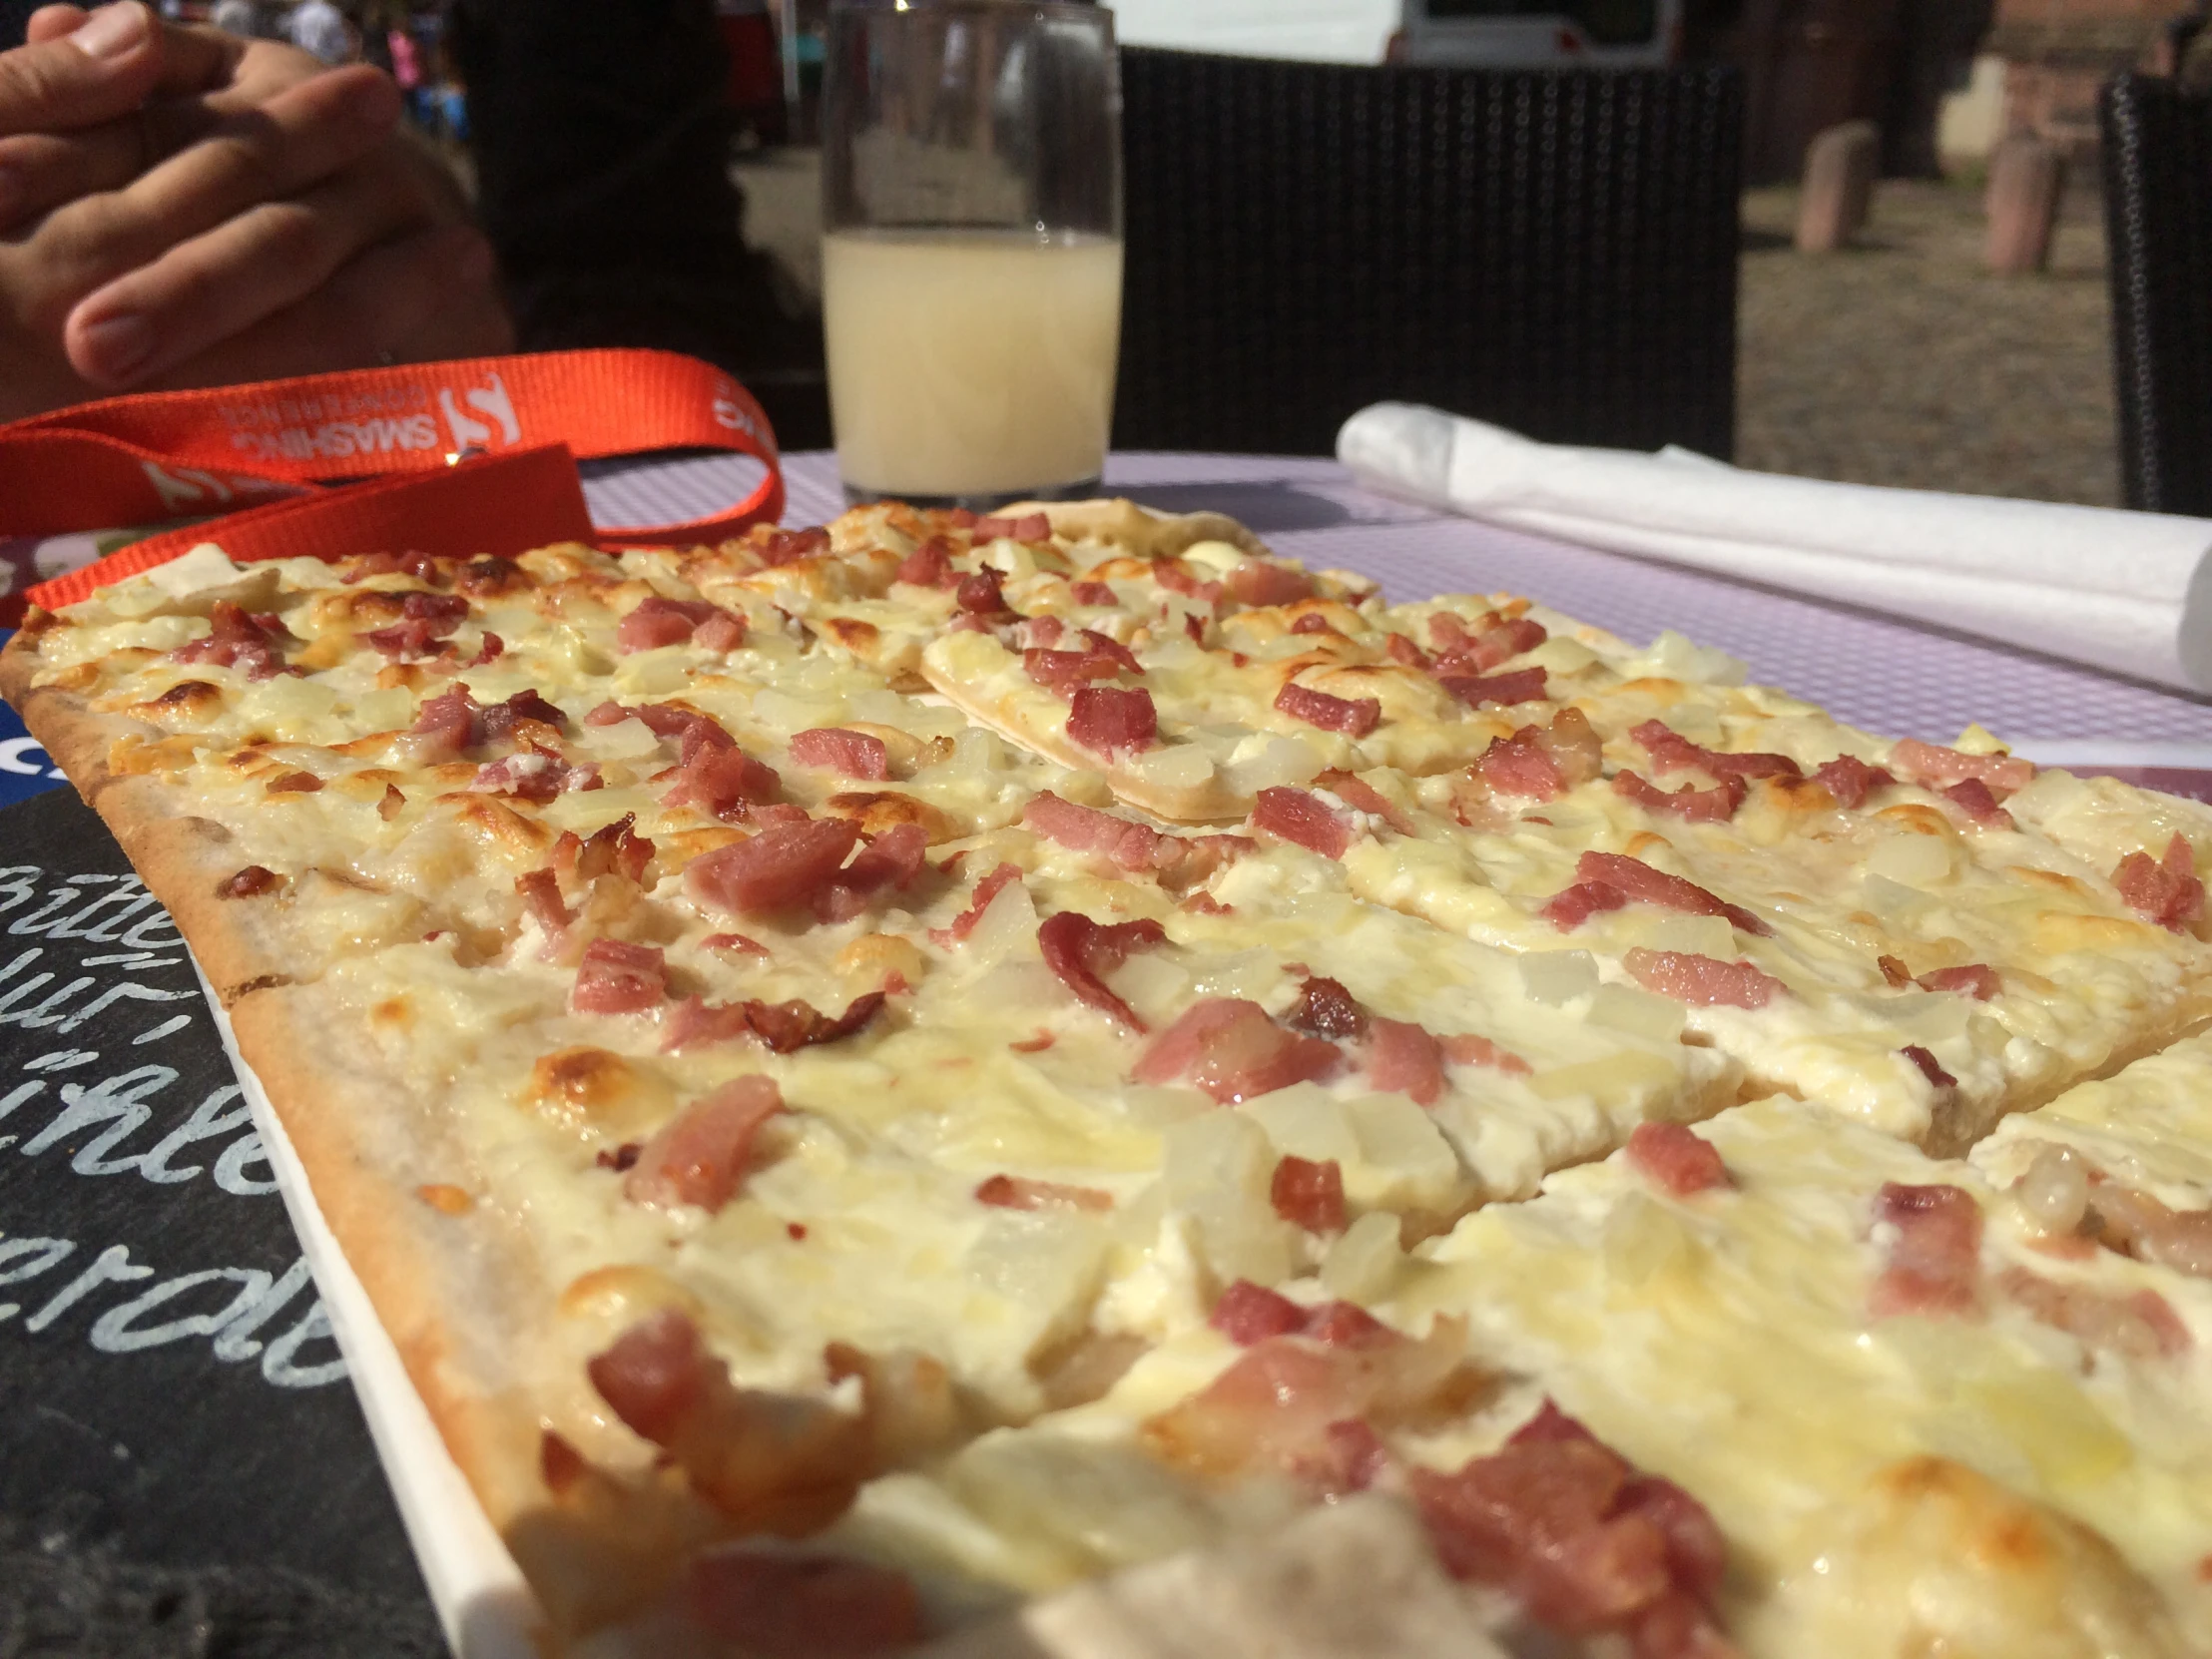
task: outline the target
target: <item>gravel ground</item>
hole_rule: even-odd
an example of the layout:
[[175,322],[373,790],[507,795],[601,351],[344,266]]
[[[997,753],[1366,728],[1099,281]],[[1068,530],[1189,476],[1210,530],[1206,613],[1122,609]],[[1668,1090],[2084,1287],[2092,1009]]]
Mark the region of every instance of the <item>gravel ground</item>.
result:
[[2047,274],[2003,280],[1982,272],[1979,191],[1975,185],[1891,182],[1879,186],[1868,230],[1857,247],[1828,257],[1800,257],[1789,244],[1798,206],[1795,189],[1756,191],[1745,197],[1740,322],[1738,464],[1840,480],[2116,505],[2118,487],[2101,205],[2086,187],[2069,189]]

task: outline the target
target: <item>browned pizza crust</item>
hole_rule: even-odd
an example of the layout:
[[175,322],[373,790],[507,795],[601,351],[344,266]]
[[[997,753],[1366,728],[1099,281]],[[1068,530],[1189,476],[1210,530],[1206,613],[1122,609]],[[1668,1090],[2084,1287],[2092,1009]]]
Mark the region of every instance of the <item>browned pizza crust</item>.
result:
[[1056,533],[1072,540],[1092,540],[1112,544],[1144,558],[1175,556],[1203,541],[1223,541],[1257,557],[1272,556],[1265,542],[1250,529],[1228,515],[1207,511],[1184,514],[1164,514],[1147,509],[1124,497],[1077,501],[1017,503],[998,510],[1002,518],[1042,512]]

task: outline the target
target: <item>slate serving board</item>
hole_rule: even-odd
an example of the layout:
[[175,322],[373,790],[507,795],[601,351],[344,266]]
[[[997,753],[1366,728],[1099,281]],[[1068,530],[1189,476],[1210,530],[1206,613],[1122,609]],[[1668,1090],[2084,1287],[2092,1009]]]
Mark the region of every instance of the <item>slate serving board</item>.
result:
[[178,934],[95,816],[65,787],[0,811],[0,1658],[83,1654],[108,1659],[304,1655],[367,1659],[443,1653],[437,1625],[296,1242]]

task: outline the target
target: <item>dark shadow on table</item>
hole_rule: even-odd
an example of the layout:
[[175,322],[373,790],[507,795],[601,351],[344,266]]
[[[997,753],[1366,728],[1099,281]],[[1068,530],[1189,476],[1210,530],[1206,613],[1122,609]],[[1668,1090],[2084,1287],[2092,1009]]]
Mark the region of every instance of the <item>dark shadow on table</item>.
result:
[[1237,482],[1135,486],[1115,491],[1156,510],[1179,513],[1207,510],[1225,513],[1260,533],[1329,529],[1360,521],[1354,509],[1288,480],[1249,480]]

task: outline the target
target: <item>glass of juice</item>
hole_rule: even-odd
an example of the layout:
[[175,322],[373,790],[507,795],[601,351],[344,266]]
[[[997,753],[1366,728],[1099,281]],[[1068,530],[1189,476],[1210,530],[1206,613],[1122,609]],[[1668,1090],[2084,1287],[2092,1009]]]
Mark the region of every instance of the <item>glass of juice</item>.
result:
[[1019,499],[1095,494],[1108,442],[1118,343],[1122,275],[1118,65],[1109,10],[1066,0],[899,0],[832,11],[826,68],[824,300],[832,424],[845,495],[855,503],[887,497],[983,510]]

